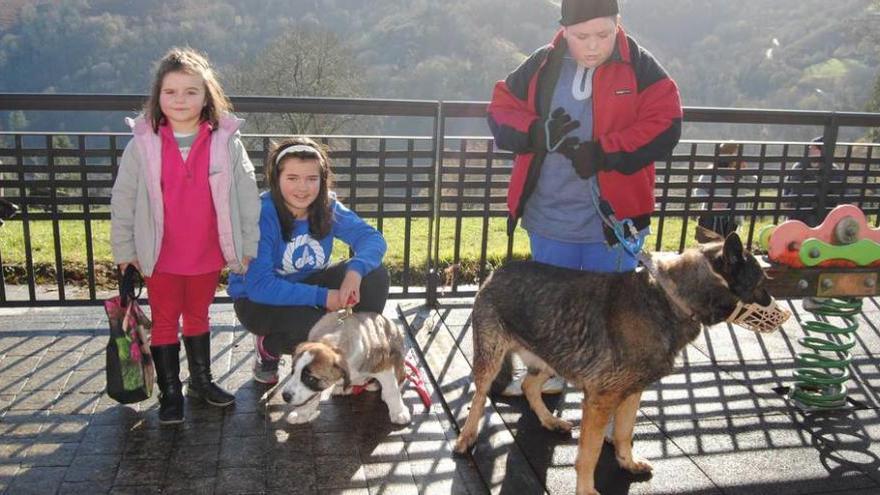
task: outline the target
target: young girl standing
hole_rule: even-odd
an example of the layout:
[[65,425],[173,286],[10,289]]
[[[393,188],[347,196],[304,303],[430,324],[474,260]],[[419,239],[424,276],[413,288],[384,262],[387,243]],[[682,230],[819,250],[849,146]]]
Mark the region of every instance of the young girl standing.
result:
[[[245,275],[230,275],[228,293],[234,300],[234,311],[244,327],[256,335],[254,377],[256,381],[269,384],[277,382],[278,357],[283,353],[291,353],[298,343],[305,341],[312,326],[327,312],[351,306],[355,311],[382,312],[388,295],[388,275],[381,263],[386,250],[386,244],[382,234],[336,200],[331,188],[330,162],[326,150],[310,138],[294,137],[276,144],[267,156],[265,175],[271,190],[262,197],[258,254]],[[351,247],[355,255],[346,261],[330,264],[334,239],[340,239]]]
[[179,376],[179,324],[182,315],[183,337],[190,375],[186,394],[222,408],[234,403],[234,397],[214,384],[211,373],[209,311],[222,269],[227,265],[234,273],[244,273],[256,252],[258,240],[259,202],[254,170],[237,132],[243,121],[230,114],[230,105],[205,57],[194,50],[173,48],[158,64],[150,96],[140,117],[126,120],[133,130],[133,137],[124,151],[111,197],[111,240],[114,259],[122,271],[133,263],[145,277],[153,322],[151,349],[156,368],[159,389],[160,423],[170,424],[183,422],[183,391]]

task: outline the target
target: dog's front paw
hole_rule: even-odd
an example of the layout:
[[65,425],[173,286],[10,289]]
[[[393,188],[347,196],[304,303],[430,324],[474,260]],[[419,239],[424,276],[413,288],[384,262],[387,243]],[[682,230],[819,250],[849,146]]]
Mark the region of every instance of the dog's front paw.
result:
[[628,459],[623,459],[618,456],[617,460],[620,467],[634,474],[642,474],[651,472],[653,468],[652,464],[645,459],[636,457]]
[[404,407],[398,412],[394,413],[390,413],[390,421],[395,424],[400,425],[405,425],[410,424],[411,420],[411,415],[408,409]]
[[287,423],[292,424],[301,424],[306,422],[305,417],[299,414],[295,411],[292,411],[287,414],[286,419]]
[[542,426],[548,430],[557,432],[562,433],[570,433],[572,430],[572,424],[567,421],[561,419],[553,416],[551,416],[545,420],[546,419],[541,419]]
[[287,415],[286,420],[289,424],[302,424],[310,422],[317,418],[320,414],[320,410],[313,410],[315,411],[305,412],[292,411]]
[[465,455],[471,446],[474,442],[475,438],[472,438],[472,436],[465,433],[461,433],[458,437],[453,448],[453,450],[456,455]]

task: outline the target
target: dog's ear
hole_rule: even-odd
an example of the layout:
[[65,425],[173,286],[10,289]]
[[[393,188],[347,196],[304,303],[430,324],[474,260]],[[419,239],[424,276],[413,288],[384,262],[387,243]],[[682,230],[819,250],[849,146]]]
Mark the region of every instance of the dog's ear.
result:
[[739,236],[736,232],[733,232],[725,239],[723,249],[723,259],[726,264],[731,265],[736,265],[745,261],[744,248],[741,240]]
[[350,371],[347,362],[342,358],[340,353],[338,353],[334,361],[334,367],[339,369],[342,375],[343,383],[343,387],[347,388],[351,385],[350,376]]
[[294,357],[302,353],[304,346],[309,343],[307,342],[303,342],[299,344],[292,350],[292,356],[295,356]]
[[698,225],[695,232],[695,237],[698,242],[702,244],[710,243],[711,242],[724,241],[725,239],[720,235],[714,231],[706,228],[702,226]]

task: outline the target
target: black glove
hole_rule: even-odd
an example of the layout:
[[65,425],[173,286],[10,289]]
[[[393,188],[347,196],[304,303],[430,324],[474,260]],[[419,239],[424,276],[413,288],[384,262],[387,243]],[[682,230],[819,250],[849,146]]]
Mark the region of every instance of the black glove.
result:
[[[604,169],[604,154],[598,141],[583,141],[578,144],[570,146],[560,146],[559,152],[566,156],[571,162],[576,172],[581,178],[586,179],[594,175],[599,170]],[[562,144],[566,144],[567,140]]]
[[[570,132],[576,129],[580,126],[580,122],[572,119],[565,111],[562,107],[557,107],[552,113],[545,126],[545,122],[539,119],[532,123],[529,130],[531,145],[534,149],[542,149],[548,151],[554,150],[557,146],[561,146],[560,141]],[[576,138],[569,138],[564,141],[574,140],[569,145],[576,143]],[[549,136],[546,134],[549,129]]]

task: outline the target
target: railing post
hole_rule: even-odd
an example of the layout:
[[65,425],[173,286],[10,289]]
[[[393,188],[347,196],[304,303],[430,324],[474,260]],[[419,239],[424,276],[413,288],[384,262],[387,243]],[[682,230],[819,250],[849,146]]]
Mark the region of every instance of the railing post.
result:
[[838,117],[836,112],[831,112],[826,121],[823,132],[822,159],[818,179],[819,184],[818,195],[816,199],[816,217],[820,223],[825,217],[827,201],[827,197],[829,190],[829,182],[833,176],[834,152],[838,136],[839,128]]
[[[62,131],[0,131],[1,188],[23,208],[9,228],[20,228],[25,240],[21,255],[27,291],[20,287],[10,302],[9,287],[0,282],[0,307],[99,304],[92,242],[100,241],[90,233],[90,221],[108,222],[109,189],[116,176],[121,149],[116,144],[130,139],[128,133],[83,132],[77,149],[59,149],[52,136]],[[463,185],[475,185],[458,177],[457,192],[444,188],[443,179],[467,172],[478,172],[474,167],[459,171],[445,168],[445,118],[485,118],[486,102],[447,102],[436,100],[379,100],[235,96],[233,100],[240,111],[273,114],[284,113],[398,117],[416,117],[425,125],[431,118],[434,124],[428,136],[408,136],[407,167],[399,168],[400,151],[384,149],[390,136],[356,136],[337,134],[320,137],[322,144],[334,138],[351,140],[352,178],[349,185],[353,206],[362,206],[354,192],[359,187],[373,188],[373,159],[378,155],[378,227],[401,186],[406,189],[403,292],[394,292],[392,297],[412,297],[409,287],[410,279],[418,277],[427,304],[436,306],[445,294],[446,262],[442,258],[443,243],[453,242],[457,252],[447,251],[458,262],[463,218],[479,216],[479,212],[461,210],[479,202],[478,196],[464,196]],[[851,157],[852,149],[848,147],[845,170],[834,170],[835,149],[841,128],[880,127],[880,113],[699,108],[686,108],[685,117],[689,123],[765,124],[823,127],[824,150],[822,165],[814,168],[819,180],[813,187],[813,202],[803,207],[824,210],[837,202],[838,191],[861,203],[873,224],[878,223],[876,202],[872,202],[871,173],[876,168],[878,148],[867,145],[867,157]],[[0,93],[0,111],[127,111],[142,104],[146,95],[61,95]],[[688,156],[672,154],[666,161],[665,181],[657,187],[661,190],[657,247],[663,246],[664,218],[683,217],[685,223],[693,213],[693,177],[697,170],[691,170],[687,182],[672,181],[672,173],[679,177],[685,170],[671,166],[687,163]],[[67,226],[81,219],[85,224],[89,299],[72,298],[67,288],[59,225]],[[762,144],[760,176],[782,176],[776,184],[763,183],[756,191],[755,200],[764,199],[762,190],[775,185],[776,194],[763,203],[776,203],[772,211],[760,204],[753,214],[773,213],[777,218],[782,208],[789,144],[783,142],[782,157],[764,156],[764,147],[770,142]],[[37,298],[36,272],[44,266],[42,259],[35,261],[36,249],[42,247],[32,236],[35,226],[51,225],[53,237],[48,243],[50,268],[54,254],[56,298]],[[479,280],[485,279],[489,221],[506,217],[501,211],[493,211],[492,170],[487,170]],[[410,263],[413,222],[428,230],[424,258],[412,267]],[[853,175],[848,163],[866,163],[860,184],[839,183],[838,175]],[[92,136],[110,135],[109,149],[88,147]],[[442,221],[457,222],[454,240],[443,238]],[[462,165],[479,155],[463,142],[460,151]],[[361,139],[380,138],[379,154],[361,143]],[[415,137],[430,139],[428,147],[415,152]],[[78,186],[82,188],[81,198],[61,196]],[[7,269],[12,257],[3,251],[0,265]],[[254,158],[263,158],[270,138],[263,135],[264,146]],[[512,258],[514,236],[507,239],[507,258]],[[473,293],[456,285],[454,294]],[[65,208],[82,201],[82,215],[77,208]],[[382,167],[386,160],[394,160],[394,166]],[[78,179],[71,178],[74,170],[82,174]],[[110,154],[110,168],[102,164]],[[39,194],[29,195],[32,188],[40,189]],[[744,191],[731,187],[734,196]],[[444,213],[443,204],[455,208]],[[775,171],[774,163],[779,162],[780,173]],[[492,149],[485,152],[491,162]],[[370,178],[358,181],[365,172]],[[682,199],[684,208],[676,210]]]
[[445,121],[443,101],[438,101],[434,117],[434,140],[433,149],[434,153],[433,160],[434,173],[433,184],[432,213],[429,221],[428,256],[428,269],[426,283],[426,305],[430,307],[436,307],[438,303],[439,259],[440,222],[442,163],[445,138]]

